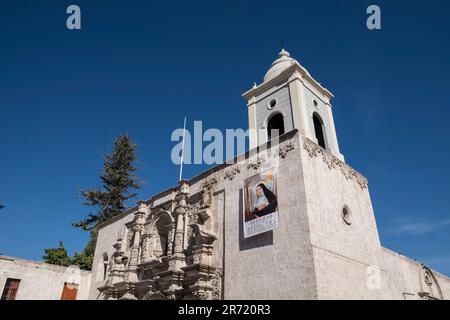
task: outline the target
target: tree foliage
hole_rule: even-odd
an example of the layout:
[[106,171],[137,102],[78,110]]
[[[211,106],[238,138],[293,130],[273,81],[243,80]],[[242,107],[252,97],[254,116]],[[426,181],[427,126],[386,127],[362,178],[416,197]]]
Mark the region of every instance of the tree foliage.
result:
[[[135,174],[136,168],[134,165],[136,158],[136,146],[128,135],[119,135],[114,142],[114,149],[110,154],[106,154],[104,160],[103,169],[100,176],[101,188],[95,189],[86,189],[81,191],[81,195],[85,198],[84,205],[97,208],[96,212],[88,214],[85,218],[72,224],[74,226],[90,232],[90,238],[84,250],[80,253],[75,253],[73,257],[68,257],[70,263],[78,266],[82,269],[89,270],[91,269],[97,239],[98,230],[98,226],[102,223],[122,213],[125,211],[125,202],[136,195],[134,191],[140,188],[140,184]],[[67,262],[64,258],[58,259],[59,255],[63,256],[61,248],[65,250],[60,242],[60,247],[55,249],[46,249],[44,259],[49,263],[63,265]]]
[[124,212],[125,208],[125,201],[135,196],[134,190],[139,189],[140,185],[135,174],[136,168],[134,165],[136,158],[135,152],[136,146],[128,135],[119,135],[114,142],[114,149],[110,154],[106,154],[104,160],[103,171],[100,176],[102,184],[102,188],[81,190],[81,194],[85,199],[84,205],[90,206],[98,208],[97,212],[91,213],[84,219],[72,225],[80,228],[84,230],[92,230],[97,229],[98,225]]
[[83,253],[75,253],[71,259],[71,265],[75,265],[79,267],[80,269],[85,270],[91,270],[92,268],[93,259],[93,255],[87,255]]
[[51,264],[63,266],[70,266],[71,262],[71,260],[67,253],[67,251],[64,246],[63,242],[60,241],[58,247],[56,248],[45,249],[45,255],[41,258],[43,258],[44,262]]
[[50,264],[68,267],[74,265],[78,266],[80,269],[87,270],[91,270],[92,265],[93,255],[87,255],[83,253],[75,253],[71,258],[68,254],[64,246],[63,242],[59,242],[59,246],[56,248],[45,249],[45,255],[42,257],[45,262]]

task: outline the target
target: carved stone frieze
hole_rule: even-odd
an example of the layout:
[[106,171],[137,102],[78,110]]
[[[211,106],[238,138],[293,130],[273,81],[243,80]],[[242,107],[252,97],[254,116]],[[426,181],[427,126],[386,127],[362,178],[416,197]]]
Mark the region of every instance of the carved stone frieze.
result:
[[351,180],[356,182],[362,189],[366,189],[368,185],[367,179],[345,163],[339,160],[326,150],[321,147],[313,142],[306,138],[305,137],[303,147],[311,158],[320,156],[325,163],[329,169],[339,169],[342,174],[347,180]]
[[211,282],[212,290],[211,295],[211,299],[214,300],[220,300],[221,298],[222,293],[223,273],[223,269],[221,268],[217,268],[212,277]]
[[253,159],[249,159],[248,163],[247,164],[247,169],[252,169],[257,170],[261,167],[264,162],[264,158],[260,156],[257,156],[257,157]]
[[[115,244],[116,252],[112,255],[113,260],[109,275],[109,283],[101,288],[105,297],[117,297],[117,299],[180,299],[189,296],[199,299],[216,299],[220,297],[221,280],[216,279],[221,276],[214,273],[217,268],[212,265],[213,260],[214,244],[217,238],[216,233],[212,230],[215,226],[212,212],[213,188],[218,182],[216,175],[204,180],[201,191],[191,196],[187,181],[181,181],[180,186],[170,210],[164,210],[160,207],[151,209],[141,202],[133,220],[127,224],[126,247],[122,249],[121,239]],[[126,250],[127,255],[121,250]],[[163,250],[166,244],[166,252]]]
[[294,142],[290,141],[290,142],[280,147],[277,152],[278,152],[279,157],[284,159],[285,157],[286,159],[287,154],[291,151],[295,149],[295,145]]
[[202,184],[201,187],[203,189],[209,190],[213,189],[214,186],[218,183],[218,179],[214,176],[212,176],[207,178],[206,178]]
[[233,180],[236,176],[236,175],[240,173],[240,169],[237,167],[235,167],[231,169],[225,171],[224,176],[223,175],[224,180],[229,180],[229,181]]

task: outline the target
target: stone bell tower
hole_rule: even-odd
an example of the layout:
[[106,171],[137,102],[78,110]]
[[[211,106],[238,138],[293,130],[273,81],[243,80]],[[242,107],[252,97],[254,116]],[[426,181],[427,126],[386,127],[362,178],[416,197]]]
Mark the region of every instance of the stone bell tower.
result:
[[340,152],[333,118],[331,102],[333,94],[316,81],[305,68],[286,51],[282,49],[266,74],[262,83],[257,86],[256,82],[253,87],[242,95],[247,101],[250,136],[250,148],[252,149],[270,140],[271,129],[278,129],[280,134],[296,129],[304,133],[307,138],[321,146],[339,159],[344,161],[344,157]]
[[[280,218],[280,228],[273,231],[274,247],[264,252],[264,259],[270,256],[272,250],[285,256],[290,256],[294,250],[304,250],[296,254],[302,258],[298,261],[292,261],[288,267],[292,268],[290,272],[300,279],[299,289],[294,289],[287,280],[278,296],[287,296],[290,289],[297,298],[305,298],[299,294],[295,295],[295,291],[309,292],[306,298],[333,299],[339,298],[378,299],[381,295],[381,285],[373,286],[368,281],[368,275],[375,273],[382,273],[383,259],[381,246],[367,182],[365,177],[345,163],[339,148],[331,105],[332,93],[322,86],[297,60],[293,59],[287,51],[281,50],[264,77],[263,82],[243,94],[247,102],[250,133],[250,148],[258,147],[274,137],[273,129],[278,129],[280,134],[286,133],[280,139],[280,155],[287,150],[290,142],[294,151],[278,162],[277,174],[278,210]],[[266,267],[267,273],[265,277],[271,279],[278,269]],[[295,130],[298,130],[297,138],[290,138]],[[285,280],[281,274],[277,279],[278,283]],[[289,245],[282,245],[283,239],[288,239]]]

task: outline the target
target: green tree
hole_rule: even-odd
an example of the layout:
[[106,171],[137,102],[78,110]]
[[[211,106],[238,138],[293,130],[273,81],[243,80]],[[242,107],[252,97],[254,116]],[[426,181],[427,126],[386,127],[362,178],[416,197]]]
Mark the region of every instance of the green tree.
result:
[[71,260],[67,253],[67,251],[64,246],[63,242],[59,242],[59,246],[56,248],[45,249],[45,255],[41,258],[43,258],[44,262],[51,264],[63,266],[70,266],[71,264]]
[[83,253],[75,253],[71,259],[70,258],[71,264],[71,265],[75,265],[79,267],[80,269],[85,270],[91,270],[93,261],[93,255],[87,255]]
[[98,225],[124,212],[125,208],[125,201],[136,196],[135,190],[140,188],[140,184],[135,174],[136,168],[134,165],[136,158],[135,152],[136,146],[128,135],[119,135],[114,142],[114,149],[111,154],[106,154],[104,160],[103,171],[100,177],[102,184],[102,188],[98,189],[87,189],[81,191],[82,196],[86,199],[83,204],[89,206],[97,207],[98,211],[90,214],[84,219],[72,225],[90,231],[97,229]]
[[90,232],[90,238],[83,252],[74,255],[72,261],[82,269],[90,269],[92,264],[97,238],[98,230],[98,226],[102,223],[122,213],[125,211],[125,201],[136,196],[135,190],[140,189],[140,184],[135,174],[136,168],[134,165],[136,158],[135,152],[136,146],[128,135],[119,135],[114,142],[114,149],[110,154],[106,154],[104,159],[103,170],[100,176],[102,188],[81,190],[81,194],[85,199],[83,204],[89,206],[98,208],[95,213],[91,213],[84,219],[71,225]]
[[45,249],[45,254],[43,257],[44,262],[55,265],[63,266],[67,267],[73,265],[75,265],[84,270],[91,270],[92,265],[93,255],[87,255],[83,253],[75,253],[72,258],[68,255],[67,251],[64,246],[63,242],[59,242],[59,246],[56,248]]

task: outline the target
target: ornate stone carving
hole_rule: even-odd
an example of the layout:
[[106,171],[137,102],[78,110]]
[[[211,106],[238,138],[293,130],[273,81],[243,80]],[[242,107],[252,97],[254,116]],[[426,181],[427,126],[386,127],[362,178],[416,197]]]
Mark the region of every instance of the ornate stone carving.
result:
[[218,183],[218,179],[214,176],[212,176],[210,177],[205,179],[201,186],[202,189],[210,190]]
[[126,250],[127,250],[132,247],[133,243],[133,239],[134,233],[131,226],[129,227],[127,227],[126,236],[127,234],[126,245]]
[[115,251],[112,255],[110,265],[109,276],[107,284],[113,284],[121,282],[125,279],[125,269],[128,263],[129,259],[122,250],[122,239],[119,237],[114,245]]
[[189,213],[187,213],[189,221],[189,224],[196,223],[198,222],[199,218],[198,212],[200,209],[200,204],[198,203],[194,204],[190,204],[187,211]]
[[367,179],[358,174],[357,177],[357,181],[361,188],[363,189],[367,189],[368,185]]
[[257,156],[257,157],[253,159],[248,161],[247,165],[247,169],[251,169],[258,170],[264,162],[264,158]]
[[135,262],[137,262],[138,254],[138,249],[132,249],[130,253],[130,261]]
[[183,234],[179,232],[177,232],[175,236],[175,248],[181,248],[182,246],[183,238]]
[[164,293],[168,300],[174,300],[179,299],[180,293],[182,291],[182,287],[179,285],[175,283],[172,283],[167,290],[164,290]]
[[198,203],[194,204],[190,204],[188,210],[188,226],[187,235],[188,243],[188,247],[192,247],[195,246],[195,235],[193,235],[193,229],[191,225],[198,223],[200,219],[198,213],[200,209],[200,205],[201,204]]
[[146,202],[141,200],[137,202],[138,206],[138,212],[139,212],[145,215],[149,213],[149,209],[146,203]]
[[159,291],[155,291],[157,292],[150,292],[144,296],[143,300],[167,300],[167,298],[165,294]]
[[348,165],[341,161],[335,157],[330,153],[318,145],[306,138],[305,137],[303,147],[311,158],[321,155],[322,160],[323,160],[329,169],[339,168],[339,169],[346,179],[355,181],[362,189],[366,189],[368,186],[367,179],[352,168]]
[[[127,251],[129,256],[124,255],[120,238],[116,246],[116,251],[112,257],[114,261],[110,269],[115,281],[101,289],[108,297],[113,296],[119,299],[146,299],[150,298],[179,299],[185,296],[190,296],[200,299],[220,299],[221,285],[220,274],[215,273],[216,269],[213,265],[213,244],[218,236],[213,232],[214,224],[214,218],[210,210],[213,201],[212,190],[218,182],[214,175],[205,181],[202,190],[190,197],[188,181],[180,181],[180,188],[175,196],[173,211],[166,213],[170,216],[171,222],[166,219],[158,225],[163,213],[160,206],[158,211],[154,207],[145,214],[146,207],[140,202],[140,208],[136,211],[134,220],[126,224],[127,232],[126,240],[128,244]],[[167,255],[160,257],[157,250],[159,241],[167,244]],[[186,235],[188,242],[186,246]]]
[[190,288],[184,298],[187,299],[210,300],[218,300],[222,298],[222,294],[223,272],[222,268],[218,268],[202,264],[202,262],[198,262],[200,263],[186,268],[186,273],[192,272],[196,275],[195,282],[191,283]]
[[135,214],[135,220],[134,218],[135,227],[138,229],[142,229],[145,223],[145,217],[146,213],[141,211],[137,211]]
[[210,300],[210,294],[207,292],[199,291],[201,292],[196,292],[192,294],[199,300]]
[[213,232],[207,229],[205,225],[195,223],[190,225],[195,233],[196,239],[202,244],[212,244],[217,238],[216,234]]
[[285,157],[286,159],[287,154],[291,151],[295,149],[295,145],[292,141],[280,147],[277,152],[280,157],[284,159]]
[[303,146],[306,151],[307,151],[309,156],[312,157],[316,157],[319,152],[320,154],[320,147],[315,144],[307,139],[305,138],[304,144]]
[[211,297],[212,300],[220,300],[221,298],[222,288],[223,276],[223,272],[222,268],[217,268],[213,275],[213,276],[211,280],[211,284],[212,288]]
[[183,180],[179,182],[180,186],[179,192],[176,197],[177,205],[175,210],[176,214],[176,225],[174,245],[174,254],[178,256],[177,259],[181,259],[182,254],[183,250],[184,230],[184,221],[185,217],[188,207],[189,187],[188,182]]
[[146,233],[142,235],[141,255],[141,263],[149,261],[151,257],[151,235],[148,233]]
[[173,247],[175,231],[173,224],[172,227],[169,231],[168,234],[168,244],[167,255],[170,256],[173,254]]
[[240,169],[237,167],[235,167],[231,169],[225,171],[224,176],[224,180],[229,180],[229,181],[233,180],[236,176],[236,175],[240,173]]

